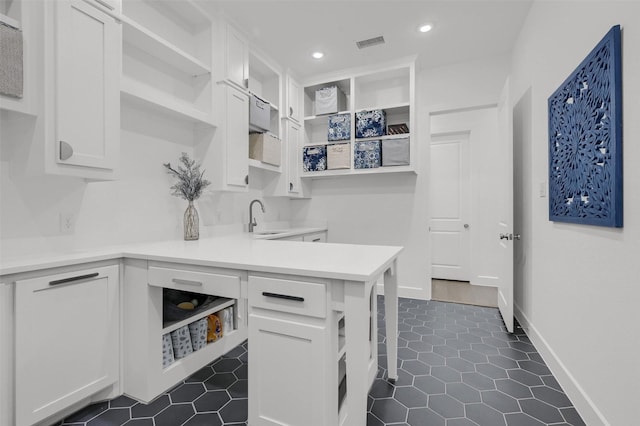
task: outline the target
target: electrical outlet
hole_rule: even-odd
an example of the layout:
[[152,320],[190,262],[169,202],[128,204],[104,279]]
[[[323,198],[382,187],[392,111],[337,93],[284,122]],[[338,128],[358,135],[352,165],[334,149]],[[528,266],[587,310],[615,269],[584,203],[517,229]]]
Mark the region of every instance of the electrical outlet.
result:
[[71,212],[61,212],[59,215],[59,230],[61,234],[73,234],[75,227],[75,214]]

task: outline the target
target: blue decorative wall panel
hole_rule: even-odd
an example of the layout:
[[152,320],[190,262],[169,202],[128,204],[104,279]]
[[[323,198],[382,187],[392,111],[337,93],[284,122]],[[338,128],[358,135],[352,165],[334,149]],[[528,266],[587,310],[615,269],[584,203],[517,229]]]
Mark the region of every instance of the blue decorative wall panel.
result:
[[549,117],[549,220],[613,227],[622,227],[623,222],[622,211],[622,113],[621,38],[620,26],[614,26],[574,71],[548,99]]

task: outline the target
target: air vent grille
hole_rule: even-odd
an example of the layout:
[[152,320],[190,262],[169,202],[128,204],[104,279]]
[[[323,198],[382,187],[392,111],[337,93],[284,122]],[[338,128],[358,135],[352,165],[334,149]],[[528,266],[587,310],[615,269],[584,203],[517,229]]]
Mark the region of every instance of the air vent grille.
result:
[[383,36],[379,36],[365,40],[357,41],[356,44],[359,49],[362,49],[381,44],[385,43],[384,37]]

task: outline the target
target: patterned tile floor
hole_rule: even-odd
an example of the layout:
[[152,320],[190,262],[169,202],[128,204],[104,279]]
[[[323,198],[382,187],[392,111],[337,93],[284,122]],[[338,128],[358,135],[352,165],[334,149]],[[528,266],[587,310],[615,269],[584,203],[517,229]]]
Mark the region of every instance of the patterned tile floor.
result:
[[[378,310],[380,370],[369,395],[368,426],[500,426],[585,425],[579,415],[520,326],[513,334],[506,333],[498,309],[442,302],[400,299],[398,353],[399,378],[394,385],[387,381],[384,335],[384,299],[379,297]],[[139,403],[125,396],[91,405],[56,424],[67,426],[190,426],[247,425],[247,341],[187,379],[149,404]]]

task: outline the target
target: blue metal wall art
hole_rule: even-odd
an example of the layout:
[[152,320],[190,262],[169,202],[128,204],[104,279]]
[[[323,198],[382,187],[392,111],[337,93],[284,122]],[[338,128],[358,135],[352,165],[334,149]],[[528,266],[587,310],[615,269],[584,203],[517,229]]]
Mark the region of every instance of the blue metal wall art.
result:
[[549,129],[549,220],[563,222],[613,227],[623,227],[622,145],[621,28],[615,25],[574,71],[548,99]]

